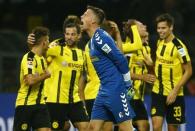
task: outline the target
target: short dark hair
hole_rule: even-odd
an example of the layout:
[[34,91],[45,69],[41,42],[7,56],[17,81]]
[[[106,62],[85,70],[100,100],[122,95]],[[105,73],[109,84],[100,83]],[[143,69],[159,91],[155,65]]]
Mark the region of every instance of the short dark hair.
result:
[[123,30],[125,37],[129,37],[131,40],[132,42],[133,40],[133,33],[131,27],[131,26],[136,24],[136,19],[128,19],[127,21],[123,22]]
[[40,42],[41,38],[45,36],[49,36],[50,33],[48,28],[46,27],[40,26],[35,27],[32,31],[33,35],[34,33],[35,40],[35,44],[38,44]]
[[173,25],[174,25],[174,20],[173,16],[169,15],[171,14],[165,13],[160,15],[156,18],[156,24],[158,24],[160,22],[166,21],[169,27]]
[[75,27],[77,31],[77,34],[80,34],[81,33],[81,29],[79,25],[80,24],[72,23],[67,23],[69,24],[64,24],[63,26],[63,30],[65,34],[66,28],[68,28]]
[[104,11],[102,9],[92,6],[88,5],[87,8],[88,9],[92,10],[98,19],[97,24],[101,25],[105,19],[106,17]]
[[78,16],[74,15],[68,15],[67,18],[65,18],[63,25],[63,32],[65,32],[65,28],[66,28],[68,24],[69,26],[70,27],[76,27],[77,29],[77,31],[79,34],[81,29],[79,28],[81,27],[77,27],[78,24],[78,26],[82,23],[81,22]]

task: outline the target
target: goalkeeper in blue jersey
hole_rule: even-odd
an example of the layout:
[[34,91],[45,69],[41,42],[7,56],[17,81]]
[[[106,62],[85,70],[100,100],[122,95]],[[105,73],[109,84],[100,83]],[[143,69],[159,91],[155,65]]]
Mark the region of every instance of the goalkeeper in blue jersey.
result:
[[134,116],[134,112],[129,104],[128,99],[132,97],[133,88],[131,87],[131,83],[130,74],[128,66],[127,61],[123,55],[117,47],[114,41],[108,33],[103,30],[99,28],[102,22],[104,21],[105,17],[103,10],[92,6],[88,6],[86,11],[81,17],[82,24],[81,27],[84,31],[86,31],[91,38],[89,45],[90,50],[90,54],[91,60],[94,66],[100,80],[101,84],[98,95],[93,106],[91,119],[88,131],[99,131],[104,122],[105,121],[110,120],[119,125],[119,131],[132,131],[133,129],[131,120]]

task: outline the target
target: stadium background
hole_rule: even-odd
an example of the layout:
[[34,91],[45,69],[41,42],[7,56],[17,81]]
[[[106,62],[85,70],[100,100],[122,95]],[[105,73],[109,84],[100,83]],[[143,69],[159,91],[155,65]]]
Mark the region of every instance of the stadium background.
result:
[[[184,41],[189,51],[192,61],[192,66],[195,67],[195,29],[195,18],[193,14],[195,14],[195,0],[0,0],[0,131],[12,131],[11,125],[13,118],[14,108],[14,104],[17,90],[19,86],[19,72],[21,56],[27,51],[26,37],[33,27],[39,25],[43,25],[49,27],[51,31],[51,41],[56,38],[62,37],[62,26],[64,19],[67,15],[72,14],[80,16],[85,10],[87,5],[92,5],[97,6],[105,10],[108,19],[115,21],[121,30],[122,22],[130,18],[134,18],[139,20],[146,24],[150,34],[150,43],[152,52],[154,52],[155,45],[155,41],[157,37],[154,21],[155,17],[160,13],[169,12],[175,17],[175,34]],[[185,90],[187,106],[187,120],[186,131],[192,131],[195,127],[195,104],[195,78],[194,74],[187,84]],[[147,93],[148,95],[152,88],[147,88]],[[78,46],[83,48],[84,44]],[[147,102],[148,104],[150,100],[149,96]]]

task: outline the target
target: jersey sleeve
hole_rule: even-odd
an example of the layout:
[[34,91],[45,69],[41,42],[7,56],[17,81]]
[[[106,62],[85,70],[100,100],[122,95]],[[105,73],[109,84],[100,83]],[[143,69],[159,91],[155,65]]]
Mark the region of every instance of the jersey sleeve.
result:
[[190,61],[190,57],[187,49],[185,45],[184,44],[180,44],[182,45],[182,48],[178,49],[178,55],[181,62],[182,63],[184,64]]
[[22,69],[24,73],[24,75],[31,74],[33,74],[34,61],[33,63],[34,59],[34,53],[30,52],[27,54],[27,57],[23,57],[22,62]]
[[126,58],[124,56],[116,46],[115,42],[114,41],[106,32],[102,33],[101,34],[97,32],[95,35],[95,45],[99,51],[100,51],[114,63],[119,71],[123,74],[125,74],[129,72],[128,64]]
[[131,41],[127,39],[125,43],[121,46],[123,46],[123,51],[125,54],[128,53],[141,49],[142,49],[142,41],[137,28],[137,25],[132,25],[131,28],[133,35],[133,41]]
[[53,57],[57,56],[58,53],[59,55],[58,47],[60,46],[55,46],[53,47],[52,47],[47,50],[47,54],[46,55],[47,57],[52,56]]

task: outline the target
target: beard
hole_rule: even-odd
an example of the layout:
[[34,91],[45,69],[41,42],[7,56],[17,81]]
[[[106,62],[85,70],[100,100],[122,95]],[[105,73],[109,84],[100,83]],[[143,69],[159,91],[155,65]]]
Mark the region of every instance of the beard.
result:
[[77,41],[70,40],[66,40],[66,44],[69,46],[71,46],[71,47],[76,45]]

